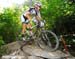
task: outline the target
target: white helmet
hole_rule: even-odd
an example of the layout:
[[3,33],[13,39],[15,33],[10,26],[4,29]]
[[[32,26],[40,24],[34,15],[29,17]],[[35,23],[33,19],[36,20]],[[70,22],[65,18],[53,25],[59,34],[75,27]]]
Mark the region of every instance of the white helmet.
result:
[[37,2],[33,5],[35,6],[36,5],[41,7],[43,5],[39,2]]

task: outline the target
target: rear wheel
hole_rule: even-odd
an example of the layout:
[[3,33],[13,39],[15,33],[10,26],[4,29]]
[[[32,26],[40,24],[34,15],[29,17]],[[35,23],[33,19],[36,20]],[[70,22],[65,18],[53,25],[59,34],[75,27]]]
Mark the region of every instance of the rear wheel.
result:
[[27,44],[28,41],[29,43],[30,38],[28,34],[27,33],[23,35],[25,36],[23,38],[20,30],[17,34],[16,39],[19,45],[21,46]]
[[48,51],[54,51],[58,48],[59,44],[59,41],[56,35],[56,34],[51,31],[45,30],[46,31],[42,31],[42,33],[38,41],[38,43],[39,47]]

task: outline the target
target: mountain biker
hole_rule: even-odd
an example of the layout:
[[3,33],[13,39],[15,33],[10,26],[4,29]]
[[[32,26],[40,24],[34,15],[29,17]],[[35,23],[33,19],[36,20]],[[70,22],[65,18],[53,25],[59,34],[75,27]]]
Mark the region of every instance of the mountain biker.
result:
[[[29,8],[29,10],[25,11],[21,16],[22,28],[22,40],[25,40],[24,36],[25,34],[26,28],[31,28],[31,23],[30,22],[34,17],[38,22],[39,24],[41,17],[40,13],[41,3],[39,2],[37,2],[35,3],[33,8]],[[30,32],[30,35],[32,35],[32,29]]]

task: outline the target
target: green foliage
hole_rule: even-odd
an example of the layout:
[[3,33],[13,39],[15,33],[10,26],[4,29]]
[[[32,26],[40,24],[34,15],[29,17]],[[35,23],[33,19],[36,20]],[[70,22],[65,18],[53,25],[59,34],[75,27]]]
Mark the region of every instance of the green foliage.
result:
[[10,53],[10,52],[7,47],[0,47],[0,57],[4,55],[6,55]]
[[7,43],[14,41],[16,37],[16,34],[20,26],[19,22],[20,20],[20,16],[19,18],[20,14],[20,11],[16,8],[17,9],[13,9],[7,8],[9,9],[4,9],[4,13],[0,14],[0,26],[1,24],[0,29],[0,36],[2,36],[4,41]]
[[1,46],[1,45],[5,44],[5,43],[0,35],[0,48]]
[[[61,30],[62,27],[63,26],[64,29],[68,30],[68,29],[66,29],[67,26],[65,27],[65,23],[67,24],[68,21],[70,23],[71,21],[73,22],[72,19],[74,19],[74,17],[73,16],[75,15],[75,10],[74,9],[75,9],[75,4],[73,4],[71,1],[68,0],[43,0],[44,1],[40,0],[42,3],[43,6],[42,5],[41,14],[42,14],[43,19],[45,19],[47,21],[47,27],[48,29],[54,29],[55,30],[56,29],[57,31],[56,32],[59,34],[61,33],[62,34],[63,32],[65,33],[64,31],[62,31],[63,29]],[[69,18],[71,18],[69,19]],[[62,24],[64,24],[62,25]],[[59,27],[61,27],[59,28]],[[64,26],[63,25],[64,25]],[[69,28],[69,27],[68,28]],[[59,33],[58,32],[59,32]]]

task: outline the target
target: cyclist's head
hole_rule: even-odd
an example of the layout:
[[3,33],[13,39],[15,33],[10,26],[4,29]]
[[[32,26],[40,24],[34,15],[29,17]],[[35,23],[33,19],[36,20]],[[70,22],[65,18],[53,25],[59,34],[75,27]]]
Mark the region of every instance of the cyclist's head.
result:
[[36,2],[34,5],[34,6],[36,9],[40,9],[42,5],[40,2]]

